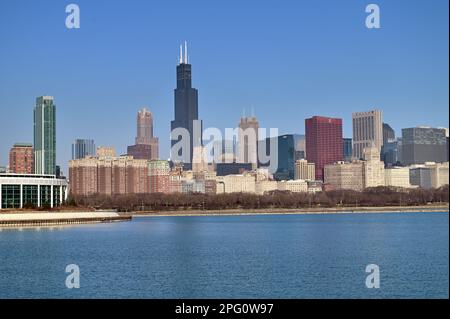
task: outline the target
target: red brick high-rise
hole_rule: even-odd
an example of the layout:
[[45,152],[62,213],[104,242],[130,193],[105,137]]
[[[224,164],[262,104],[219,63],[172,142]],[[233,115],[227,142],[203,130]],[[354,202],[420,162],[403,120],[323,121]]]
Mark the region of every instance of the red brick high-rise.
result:
[[158,159],[159,156],[158,151],[158,138],[153,136],[153,117],[152,113],[145,108],[143,108],[138,112],[137,119],[137,135],[135,139],[135,145],[128,146],[127,150],[127,154],[131,156],[135,159],[144,159],[149,160]]
[[12,173],[27,174],[32,174],[34,166],[33,162],[34,162],[33,146],[31,144],[15,143],[11,149],[9,155],[9,169]]
[[332,118],[317,116],[305,120],[305,124],[306,158],[308,162],[315,163],[315,176],[316,180],[323,180],[323,170],[325,165],[344,160],[343,159],[342,119],[336,118]]

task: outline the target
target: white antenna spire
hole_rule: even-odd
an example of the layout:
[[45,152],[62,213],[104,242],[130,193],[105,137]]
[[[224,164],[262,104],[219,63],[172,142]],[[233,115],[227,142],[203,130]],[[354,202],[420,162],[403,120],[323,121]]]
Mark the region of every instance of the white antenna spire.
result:
[[179,64],[182,64],[183,62],[183,54],[182,45],[180,45],[180,53]]
[[184,63],[187,64],[188,64],[188,54],[187,45],[187,41],[185,41],[185,52],[184,52],[185,54],[184,59]]

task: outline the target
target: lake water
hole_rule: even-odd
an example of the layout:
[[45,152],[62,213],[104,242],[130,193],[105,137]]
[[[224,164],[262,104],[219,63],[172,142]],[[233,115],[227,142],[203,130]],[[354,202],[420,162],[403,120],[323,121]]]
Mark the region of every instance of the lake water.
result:
[[[449,298],[449,213],[389,213],[381,214],[278,215],[186,217],[138,217],[131,222],[20,230],[6,229],[0,230],[0,298],[26,297],[75,298]],[[68,275],[65,271],[67,264],[77,264],[80,270],[80,289],[67,289],[65,282]],[[380,270],[380,288],[368,289],[365,284],[368,274],[364,271],[368,264],[377,264]]]

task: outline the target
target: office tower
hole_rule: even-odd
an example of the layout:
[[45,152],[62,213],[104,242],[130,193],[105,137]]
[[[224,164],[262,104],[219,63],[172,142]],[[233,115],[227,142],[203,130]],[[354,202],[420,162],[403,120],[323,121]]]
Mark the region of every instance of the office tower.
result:
[[238,134],[237,157],[237,161],[240,163],[251,163],[253,169],[257,168],[258,160],[258,137],[259,123],[256,117],[251,116],[249,117],[241,117],[238,127],[239,129]]
[[145,107],[138,111],[137,118],[137,135],[135,139],[135,144],[150,144],[151,140],[153,137],[153,117],[151,112],[149,111],[145,108]]
[[323,170],[325,165],[344,160],[343,159],[343,148],[342,125],[342,119],[336,118],[332,118],[316,116],[305,120],[306,146],[306,159],[311,163],[315,163],[315,176],[316,180],[323,180]]
[[313,163],[308,163],[308,161],[304,159],[300,159],[295,162],[295,179],[310,180],[315,180],[315,164]]
[[[177,73],[177,86],[174,92],[174,119],[171,123],[171,129],[172,133],[176,129],[185,129],[189,134],[189,139],[184,141],[183,147],[174,154],[175,150],[171,148],[171,158],[173,162],[180,158],[186,164],[185,167],[189,168],[192,163],[194,142],[196,146],[202,144],[201,136],[202,128],[202,123],[199,119],[198,114],[198,91],[192,87],[192,66],[188,62],[187,44],[185,43],[184,55],[181,45],[180,48],[180,59],[176,69]],[[194,136],[194,125],[196,122],[199,126],[199,136]],[[172,148],[183,138],[179,137],[171,140]],[[186,145],[188,141],[190,145]]]
[[294,135],[290,134],[286,134],[278,137],[278,167],[273,177],[277,180],[293,180],[295,173],[295,147],[296,145],[294,139]]
[[158,159],[159,155],[158,146],[158,139],[153,136],[153,118],[152,113],[145,108],[142,108],[137,115],[137,135],[135,139],[135,145],[128,146],[127,151],[127,155],[132,156],[136,159],[145,159],[149,160],[154,159]]
[[305,159],[306,157],[306,148],[305,135],[294,134],[295,152],[295,160]]
[[427,162],[443,162],[447,161],[447,140],[445,134],[445,129],[426,127],[417,127],[413,128],[408,128],[402,129],[402,148],[401,155],[402,164],[406,165],[417,164],[421,164]]
[[354,158],[359,159],[363,158],[363,151],[365,147],[371,147],[373,143],[376,147],[380,153],[383,142],[382,114],[381,110],[372,110],[367,112],[357,112],[352,114],[353,136],[353,154]]
[[363,152],[364,164],[364,188],[381,186],[385,186],[385,175],[384,162],[380,160],[380,154],[376,146],[371,146],[373,147],[368,147],[364,148]]
[[344,161],[349,162],[352,160],[352,138],[343,138],[343,153]]
[[[295,172],[295,168],[296,154],[298,154],[298,149],[297,149],[299,137],[301,135],[293,134],[287,134],[276,137],[267,138],[258,142],[259,146],[266,154],[271,154],[270,158],[274,158],[275,155],[277,159],[276,167],[271,167],[273,163],[270,162],[266,163],[259,163],[259,167],[269,167],[271,175],[273,173],[275,180],[287,180],[294,179]],[[272,143],[273,145],[277,145],[277,150],[271,150],[271,141],[273,142],[274,139],[276,139],[276,144]]]
[[387,143],[395,141],[395,132],[389,124],[383,122],[382,127],[383,141],[383,145]]
[[391,128],[389,124],[383,122],[383,143],[381,151],[381,158],[384,162],[386,167],[389,167],[397,164],[398,160],[398,143],[395,136],[395,131]]
[[95,144],[93,139],[76,139],[72,145],[72,159],[80,159],[89,156],[95,156],[96,152],[96,149]]
[[9,153],[9,170],[11,173],[24,174],[32,174],[34,169],[33,160],[33,148],[32,144],[22,143],[15,143],[11,149]]
[[52,96],[41,96],[36,99],[36,105],[34,111],[34,165],[35,167],[34,172],[37,174],[50,174],[55,175],[56,173],[56,107]]

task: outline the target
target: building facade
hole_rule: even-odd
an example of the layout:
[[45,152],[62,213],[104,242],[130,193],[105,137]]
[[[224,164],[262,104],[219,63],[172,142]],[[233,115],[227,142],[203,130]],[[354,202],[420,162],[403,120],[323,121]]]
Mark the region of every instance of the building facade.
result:
[[363,150],[364,166],[364,188],[372,187],[385,186],[385,173],[384,162],[380,160],[380,154],[376,145],[371,147],[367,147]]
[[76,139],[72,145],[72,159],[78,159],[83,158],[89,156],[95,156],[96,152],[96,150],[95,143],[93,139]]
[[308,161],[304,159],[300,159],[302,160],[297,160],[295,163],[295,178],[293,179],[299,180],[297,179],[306,180],[315,180],[315,164],[313,163],[308,163]]
[[353,139],[353,155],[355,159],[363,159],[363,154],[364,148],[369,147],[373,145],[377,148],[379,153],[381,153],[381,148],[383,144],[383,133],[382,110],[372,110],[365,112],[358,112],[352,113]]
[[216,183],[217,181],[217,193],[256,193],[256,184],[255,177],[247,174],[240,174],[238,175],[217,176]]
[[137,160],[130,156],[126,156],[112,157],[109,156],[105,157],[86,157],[82,159],[72,160],[69,163],[69,177],[72,195],[81,195],[83,196],[97,194],[107,195],[126,194],[140,194],[160,191],[160,187],[167,187],[168,182],[164,184],[164,179],[160,177],[156,169],[152,170],[151,161],[143,160]]
[[45,174],[56,175],[56,107],[52,96],[41,96],[36,99],[36,105],[34,109],[34,173],[41,175]]
[[343,159],[343,148],[342,125],[342,119],[316,116],[305,120],[306,146],[306,158],[309,163],[315,163],[315,180],[323,180],[324,176],[323,170],[325,165],[344,160]]
[[34,162],[33,145],[26,143],[15,143],[11,149],[9,153],[9,170],[11,173],[24,174],[32,174],[34,169]]
[[405,188],[409,188],[411,187],[410,180],[410,175],[409,168],[407,167],[393,167],[389,168],[385,168],[385,186],[396,187]]
[[342,161],[332,164],[326,165],[324,169],[324,183],[331,189],[342,190],[346,189],[350,190],[361,191],[364,189],[364,163],[361,161],[355,161],[348,163]]
[[347,162],[351,162],[353,154],[352,153],[352,138],[343,138],[343,160]]
[[128,146],[127,151],[127,155],[132,156],[136,159],[142,159],[151,160],[158,159],[159,155],[159,145],[158,138],[153,136],[153,116],[151,112],[145,108],[142,108],[137,115],[137,134],[135,140],[135,145]]
[[170,179],[169,177],[170,173],[170,169],[169,162],[164,160],[152,160],[148,162],[148,175],[150,179],[150,193],[171,193],[170,184]]
[[66,179],[58,178],[54,175],[20,174],[0,174],[0,209],[28,208],[47,207],[53,208],[59,206],[66,201],[68,184]]
[[445,129],[426,127],[416,127],[414,128],[408,128],[402,129],[402,145],[401,160],[403,165],[421,164],[428,162],[447,162],[447,142]]
[[308,185],[306,181],[304,180],[289,180],[285,181],[279,181],[278,184],[278,190],[281,191],[288,191],[294,193],[306,193],[308,190]]

